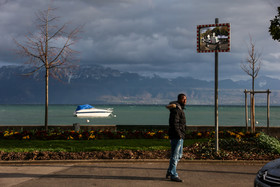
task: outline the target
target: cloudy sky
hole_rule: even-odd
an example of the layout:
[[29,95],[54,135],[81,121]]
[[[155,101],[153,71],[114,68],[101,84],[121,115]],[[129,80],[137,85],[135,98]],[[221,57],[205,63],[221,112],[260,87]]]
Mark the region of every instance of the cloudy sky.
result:
[[0,0],[0,65],[17,64],[23,63],[21,58],[16,58],[13,51],[16,47],[13,38],[20,40],[30,32],[35,32],[35,27],[36,11],[45,9],[50,5],[57,8],[55,14],[60,17],[61,24],[71,20],[71,26],[84,25],[79,41],[74,48],[80,52],[79,57],[81,64],[97,64],[102,65],[123,71],[133,72],[148,76],[157,75],[169,78],[181,76],[210,80],[214,79],[214,53],[201,54],[196,52],[196,25],[211,24],[215,23],[215,18],[219,18],[219,23],[231,23],[231,51],[227,53],[219,53],[219,79],[230,79],[234,80],[249,79],[249,77],[240,67],[241,62],[245,60],[248,54],[249,35],[251,35],[258,51],[262,54],[262,65],[259,76],[268,76],[280,79],[280,43],[271,39],[268,30],[271,21],[277,14],[277,6],[280,6],[280,0],[55,0],[51,1],[43,0]]

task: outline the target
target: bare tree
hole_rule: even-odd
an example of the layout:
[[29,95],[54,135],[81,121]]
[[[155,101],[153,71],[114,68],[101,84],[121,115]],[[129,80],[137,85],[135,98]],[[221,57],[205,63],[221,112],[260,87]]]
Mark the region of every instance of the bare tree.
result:
[[245,73],[247,73],[252,79],[252,88],[250,96],[251,100],[251,131],[254,132],[255,132],[255,91],[255,80],[257,77],[260,70],[261,64],[261,59],[260,61],[261,54],[255,50],[255,45],[252,40],[251,35],[250,38],[250,43],[248,49],[248,56],[245,62],[242,62],[241,67]]
[[50,13],[56,9],[49,8],[43,11],[39,11],[36,15],[37,19],[37,31],[25,37],[25,41],[21,43],[16,40],[15,41],[18,47],[18,53],[23,56],[27,57],[28,61],[25,63],[32,65],[34,68],[34,70],[26,75],[31,75],[39,71],[44,70],[45,72],[45,130],[48,130],[48,107],[49,99],[48,95],[49,89],[49,77],[51,76],[57,79],[61,79],[74,64],[75,60],[74,55],[78,51],[74,51],[71,47],[77,40],[77,36],[81,29],[81,25],[67,32],[67,24],[66,23],[59,26],[55,24],[58,19],[59,18]]

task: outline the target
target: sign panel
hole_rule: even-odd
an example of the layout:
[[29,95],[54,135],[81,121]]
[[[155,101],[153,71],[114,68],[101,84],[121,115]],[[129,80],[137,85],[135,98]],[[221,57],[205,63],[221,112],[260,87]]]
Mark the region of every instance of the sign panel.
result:
[[219,24],[199,25],[197,27],[197,52],[199,53],[214,52],[229,52],[230,50],[230,24],[228,23],[223,23]]

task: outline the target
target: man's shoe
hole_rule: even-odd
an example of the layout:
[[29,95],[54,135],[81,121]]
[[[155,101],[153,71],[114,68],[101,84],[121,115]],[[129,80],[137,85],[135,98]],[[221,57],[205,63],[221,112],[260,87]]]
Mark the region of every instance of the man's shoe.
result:
[[166,174],[166,179],[168,179],[171,175],[170,171],[169,173],[168,171]]
[[178,182],[183,182],[183,180],[182,180],[178,177],[171,177],[171,181]]

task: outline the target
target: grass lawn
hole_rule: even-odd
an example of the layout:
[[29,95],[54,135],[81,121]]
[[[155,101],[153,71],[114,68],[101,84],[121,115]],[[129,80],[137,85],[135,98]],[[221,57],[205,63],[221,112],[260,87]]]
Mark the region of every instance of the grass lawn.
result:
[[[0,140],[0,151],[9,152],[31,152],[36,151],[69,152],[79,152],[102,151],[125,150],[166,150],[170,149],[170,144],[169,140],[165,139],[107,139],[103,140],[45,140]],[[189,139],[184,141],[184,146],[191,145],[198,142],[207,142],[208,139]]]

